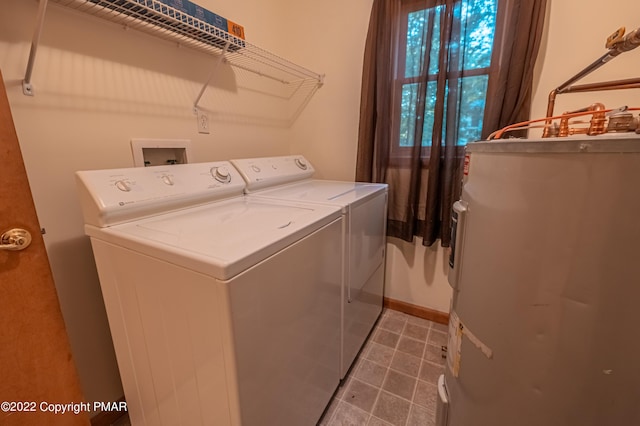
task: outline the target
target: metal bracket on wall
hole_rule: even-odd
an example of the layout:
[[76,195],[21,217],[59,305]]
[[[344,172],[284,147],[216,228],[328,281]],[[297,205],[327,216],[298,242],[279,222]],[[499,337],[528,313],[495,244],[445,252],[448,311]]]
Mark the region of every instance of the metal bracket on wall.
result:
[[229,41],[227,41],[221,53],[217,59],[211,71],[207,80],[200,91],[194,102],[194,106],[193,108],[194,114],[198,114],[198,106],[199,102],[203,95],[206,89],[210,83],[216,71],[219,66],[224,60],[226,54],[231,44]]
[[42,29],[44,21],[45,13],[48,2],[48,0],[40,0],[36,24],[32,41],[30,53],[24,79],[22,83],[23,90],[23,94],[27,96],[34,96],[34,90],[31,81],[32,72],[40,39]]
[[[198,114],[200,101],[205,91],[218,71],[220,63],[224,62],[236,70],[243,70],[266,79],[265,83],[268,87],[264,94],[273,98],[277,106],[281,107],[280,99],[288,102],[287,108],[282,108],[287,124],[295,120],[312,96],[324,84],[324,75],[314,72],[252,44],[237,36],[176,8],[170,6],[166,0],[52,0],[55,4],[89,14],[122,26],[127,29],[134,29],[217,57],[209,78],[200,91],[193,105],[194,114]],[[23,84],[25,95],[33,96],[33,88],[31,84],[31,74],[48,0],[40,0],[40,10],[26,74]],[[272,86],[269,81],[280,83]]]

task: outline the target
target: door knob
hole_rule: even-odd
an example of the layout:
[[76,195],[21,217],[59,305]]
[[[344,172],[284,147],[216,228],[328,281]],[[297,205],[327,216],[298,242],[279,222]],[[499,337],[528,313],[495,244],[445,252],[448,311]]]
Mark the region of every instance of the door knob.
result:
[[31,234],[26,230],[17,228],[4,232],[0,237],[0,250],[6,250],[15,251],[22,250],[28,247],[32,241]]

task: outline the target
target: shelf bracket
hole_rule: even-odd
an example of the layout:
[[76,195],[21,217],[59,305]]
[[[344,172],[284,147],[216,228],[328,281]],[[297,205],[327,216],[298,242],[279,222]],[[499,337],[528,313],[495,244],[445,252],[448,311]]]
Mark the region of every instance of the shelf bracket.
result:
[[211,71],[207,80],[200,91],[194,102],[194,106],[193,108],[194,114],[198,114],[198,105],[206,89],[214,76],[216,71],[219,66],[224,60],[226,54],[231,43],[230,41],[226,41],[224,48],[218,59],[215,63]]
[[48,2],[48,0],[40,0],[36,25],[32,41],[30,53],[24,79],[22,83],[23,90],[23,94],[27,96],[34,96],[34,90],[31,81],[32,73],[38,47],[40,40],[41,33],[44,22],[45,13]]

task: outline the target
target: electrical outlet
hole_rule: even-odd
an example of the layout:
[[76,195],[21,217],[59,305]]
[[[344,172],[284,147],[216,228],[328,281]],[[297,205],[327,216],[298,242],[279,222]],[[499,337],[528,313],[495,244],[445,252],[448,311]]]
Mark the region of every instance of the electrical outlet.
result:
[[197,122],[198,132],[204,134],[209,134],[210,132],[210,124],[208,115],[204,112],[200,110],[197,110]]

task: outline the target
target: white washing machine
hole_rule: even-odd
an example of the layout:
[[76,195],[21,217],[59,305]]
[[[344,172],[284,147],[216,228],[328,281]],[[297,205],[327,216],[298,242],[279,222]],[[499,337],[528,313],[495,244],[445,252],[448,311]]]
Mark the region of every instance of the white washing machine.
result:
[[132,425],[315,425],[339,384],[340,312],[342,253],[342,215],[339,207],[243,197],[245,184],[239,173],[227,162],[78,172],[77,179],[84,213],[86,233],[90,236]]
[[302,155],[232,160],[232,164],[240,171],[247,184],[246,192],[252,197],[273,200],[283,200],[336,206],[340,208],[344,219],[343,225],[344,263],[344,282],[341,306],[342,315],[341,328],[341,357],[340,362],[341,378],[344,378],[382,311],[385,261],[387,204],[388,185],[312,179],[315,169]]

